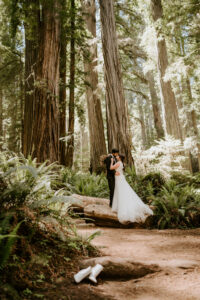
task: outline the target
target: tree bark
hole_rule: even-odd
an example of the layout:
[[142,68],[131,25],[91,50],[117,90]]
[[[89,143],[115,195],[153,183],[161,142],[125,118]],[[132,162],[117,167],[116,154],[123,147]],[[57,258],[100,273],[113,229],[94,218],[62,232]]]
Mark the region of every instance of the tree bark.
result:
[[146,99],[144,109],[145,129],[146,128],[147,148],[149,148],[152,144],[152,143],[155,139],[154,129],[153,118],[153,113],[151,107],[150,99]]
[[[97,67],[97,47],[96,42],[90,46],[89,51],[90,53],[89,58],[84,59],[85,76],[86,84],[86,91],[88,114],[89,123],[90,143],[90,167],[93,172],[98,172],[100,165],[100,156],[106,153],[106,147],[104,131],[104,127],[101,107],[101,103],[97,93],[98,85],[98,75],[97,70],[94,69]],[[82,5],[86,26],[92,38],[96,38],[96,9],[95,0],[88,1],[82,1]]]
[[[196,138],[198,153],[197,151],[198,167],[199,171],[200,169],[200,146],[199,139],[200,141],[199,133],[197,125],[196,117],[196,113],[195,110],[190,111],[192,112],[187,112],[187,118],[188,116],[187,125],[186,131],[189,132],[189,129],[193,128],[193,134],[194,134]],[[193,102],[192,92],[190,82],[189,77],[187,77],[186,80],[183,78],[182,83],[183,89],[186,91],[187,97],[189,104],[192,104]],[[179,26],[180,44],[179,43],[180,54],[184,56],[185,56],[185,42]]]
[[4,135],[3,132],[3,97],[2,90],[0,90],[0,151],[2,148],[2,144]]
[[[200,139],[197,123],[196,113],[194,109],[191,112],[191,118],[193,130],[195,137],[196,137],[197,145],[198,152],[197,153],[198,163],[198,167],[200,171],[200,143]],[[193,101],[191,88],[189,79],[187,77],[186,83],[187,85],[188,95],[190,103],[194,102]]]
[[[10,124],[9,124],[7,132],[8,136],[8,148],[9,150],[14,152],[19,153],[19,136],[17,130],[17,125],[19,111],[18,108],[18,104],[19,98],[14,95],[12,99],[13,101],[9,103],[8,108],[10,116]],[[14,87],[14,88],[17,87],[17,88],[19,87],[15,82]]]
[[147,140],[146,131],[144,117],[144,113],[142,105],[142,103],[141,98],[140,100],[138,96],[137,100],[137,104],[139,112],[139,120],[141,125],[141,129],[142,143],[143,149],[146,149],[147,147]]
[[59,161],[59,108],[58,104],[59,88],[59,65],[60,43],[60,25],[58,0],[54,1],[50,1],[44,0],[41,9],[39,23],[39,31],[38,54],[36,63],[35,78],[35,91],[34,95],[33,126],[31,148],[31,153],[33,153],[33,157],[37,157],[38,162],[42,162],[48,159],[50,162]]
[[157,59],[158,59],[157,65],[160,79],[161,97],[163,103],[164,111],[164,120],[165,130],[167,134],[171,135],[177,139],[182,140],[182,134],[179,119],[175,96],[171,86],[171,81],[164,82],[164,78],[168,64],[168,59],[165,38],[161,36],[161,32],[156,23],[158,20],[162,19],[163,14],[161,0],[151,0],[151,9],[152,15],[155,25],[157,36],[157,49],[158,55]]
[[21,123],[20,140],[20,152],[23,152],[23,144],[24,128],[24,91],[23,74],[24,76],[23,69],[23,63],[21,58],[20,57],[20,62],[21,66],[19,79],[20,81],[20,115]]
[[[34,89],[36,61],[38,49],[38,41],[39,9],[39,2],[32,0],[27,0],[25,10],[26,15],[25,28],[25,75],[24,82],[25,86],[24,103],[24,111],[23,130],[23,134],[22,151],[25,157],[32,154],[33,136],[33,128],[34,112],[35,98]],[[32,19],[34,21],[31,23]]]
[[163,137],[164,135],[164,131],[163,129],[161,116],[159,106],[159,99],[156,91],[154,78],[152,74],[149,72],[148,71],[147,76],[149,87],[151,99],[152,108],[153,112],[154,120],[154,124],[157,134],[157,138],[159,139]]
[[[60,163],[64,165],[66,164],[66,141],[62,139],[66,136],[66,57],[67,37],[67,33],[65,23],[65,15],[61,15],[61,33],[60,54],[60,79],[61,85],[60,83],[59,100],[59,106],[60,118],[59,122],[60,130],[60,139],[61,137],[60,144]],[[64,13],[66,10],[66,0],[62,0],[62,9]]]
[[200,171],[200,143],[199,141],[200,139],[197,125],[196,114],[194,110],[192,110],[191,114],[193,127],[195,136],[196,136],[197,140],[197,147],[198,151],[197,155],[198,161],[198,167]]
[[133,165],[133,161],[131,153],[131,141],[128,122],[128,113],[127,104],[125,99],[123,87],[121,67],[120,63],[117,39],[114,13],[113,0],[100,0],[100,12],[102,28],[102,39],[103,51],[105,70],[106,94],[106,100],[108,123],[109,128],[108,129],[109,133],[108,136],[110,140],[108,144],[110,152],[112,147],[119,148],[119,151],[125,154],[128,165]]
[[69,106],[69,112],[68,133],[68,137],[66,155],[66,166],[70,168],[72,168],[73,164],[74,148],[74,127],[75,119],[74,115],[75,109],[75,1],[71,0],[71,8],[70,12],[71,18],[71,31],[70,52],[70,85]]

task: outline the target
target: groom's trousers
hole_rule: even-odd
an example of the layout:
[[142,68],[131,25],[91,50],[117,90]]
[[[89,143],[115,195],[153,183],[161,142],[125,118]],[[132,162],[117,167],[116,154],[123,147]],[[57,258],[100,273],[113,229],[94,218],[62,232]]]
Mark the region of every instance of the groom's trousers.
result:
[[109,187],[110,193],[110,207],[112,207],[113,198],[114,194],[115,182],[115,176],[112,174],[108,174],[107,177]]

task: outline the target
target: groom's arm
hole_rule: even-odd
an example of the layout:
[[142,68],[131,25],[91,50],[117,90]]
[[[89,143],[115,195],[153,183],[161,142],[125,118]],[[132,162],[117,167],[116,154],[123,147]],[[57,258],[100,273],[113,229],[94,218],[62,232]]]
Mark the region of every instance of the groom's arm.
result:
[[110,170],[111,159],[112,157],[110,154],[109,157],[108,155],[104,161],[108,170]]

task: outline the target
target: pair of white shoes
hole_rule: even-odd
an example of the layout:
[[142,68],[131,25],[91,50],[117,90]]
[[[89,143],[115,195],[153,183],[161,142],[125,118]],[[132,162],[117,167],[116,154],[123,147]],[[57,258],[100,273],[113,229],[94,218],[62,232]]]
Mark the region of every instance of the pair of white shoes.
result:
[[91,266],[87,267],[89,268],[83,269],[76,274],[74,275],[74,279],[76,283],[79,283],[80,282],[89,275],[89,278],[92,282],[97,283],[96,277],[98,276],[103,269],[103,266],[99,264],[97,264],[92,268]]

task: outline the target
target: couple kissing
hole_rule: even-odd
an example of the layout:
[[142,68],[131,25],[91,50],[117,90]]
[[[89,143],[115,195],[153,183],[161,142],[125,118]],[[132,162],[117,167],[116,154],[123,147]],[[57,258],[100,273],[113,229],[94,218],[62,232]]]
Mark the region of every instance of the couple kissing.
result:
[[124,159],[125,159],[124,155],[120,154],[118,149],[112,149],[112,153],[107,155],[104,161],[107,171],[107,176],[108,184],[110,192],[110,206],[113,212],[116,212],[118,217],[119,222],[123,224],[137,222],[137,223],[144,222],[149,215],[153,215],[153,212],[148,205],[145,204],[134,191],[128,183],[124,175]]

